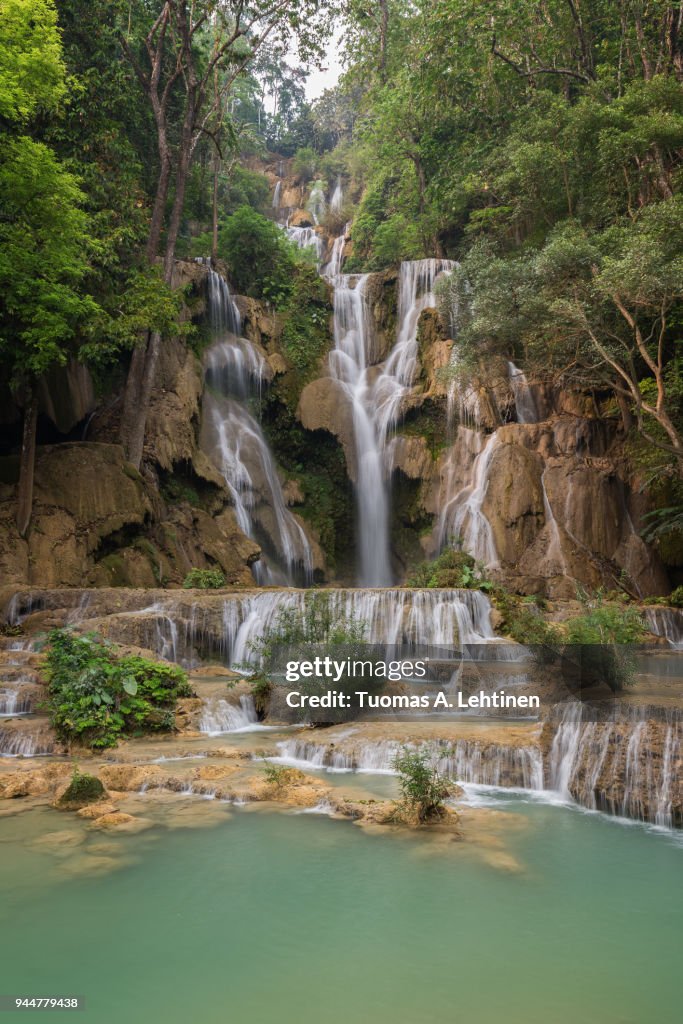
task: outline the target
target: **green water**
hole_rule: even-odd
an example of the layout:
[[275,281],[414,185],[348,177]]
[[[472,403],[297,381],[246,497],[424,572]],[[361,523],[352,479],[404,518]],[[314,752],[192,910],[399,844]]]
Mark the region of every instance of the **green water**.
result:
[[[83,995],[88,1007],[71,1019],[101,1023],[219,1024],[450,1024],[673,1024],[680,1020],[681,882],[682,848],[671,838],[568,809],[506,802],[505,806],[526,816],[526,828],[515,831],[509,848],[522,864],[521,874],[500,873],[464,851],[438,852],[420,840],[366,834],[350,824],[315,815],[276,815],[216,808],[213,828],[155,829],[138,836],[89,838],[75,857],[61,841],[50,851],[38,841],[46,829],[77,828],[55,812],[33,811],[2,821],[0,852],[1,919],[0,992]],[[82,859],[109,851],[129,857],[126,865],[99,877],[72,876]]]

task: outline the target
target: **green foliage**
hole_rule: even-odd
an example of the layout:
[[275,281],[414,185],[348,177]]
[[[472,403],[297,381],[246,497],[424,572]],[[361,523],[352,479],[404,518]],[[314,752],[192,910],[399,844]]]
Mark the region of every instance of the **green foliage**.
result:
[[105,789],[101,781],[98,777],[85,773],[80,772],[78,766],[74,765],[71,782],[60,798],[59,803],[62,807],[77,809],[91,803],[95,802],[105,795]]
[[451,782],[440,775],[436,767],[431,764],[428,753],[405,747],[394,757],[393,768],[398,774],[404,806],[409,816],[415,818],[420,824],[442,819],[446,812],[445,800],[455,792]]
[[118,738],[150,731],[171,731],[174,727],[174,711],[177,699],[191,694],[186,673],[178,666],[156,662],[137,656],[119,656],[111,645],[97,639],[94,634],[78,636],[68,629],[54,629],[48,635],[47,671],[48,695],[46,705],[52,724],[60,738],[67,743],[77,742],[96,749],[115,747]]
[[306,181],[311,180],[314,176],[316,172],[318,157],[312,147],[308,146],[304,146],[297,150],[292,160],[292,173],[299,178]]
[[556,660],[560,650],[562,639],[561,633],[555,625],[546,621],[538,610],[522,603],[514,609],[507,622],[507,634],[516,642],[532,648],[535,659],[542,664],[551,663]]
[[262,770],[267,784],[277,789],[282,789],[286,784],[291,770],[284,766],[273,764],[267,761],[263,764]]
[[365,640],[367,625],[348,616],[336,614],[328,595],[323,593],[307,592],[303,607],[285,607],[280,609],[272,622],[260,637],[252,642],[251,649],[266,666],[271,661],[279,649],[297,646],[322,645],[329,647],[360,644]]
[[491,589],[492,585],[486,577],[484,569],[466,552],[453,548],[446,548],[436,559],[423,562],[414,568],[408,578],[407,585],[413,587],[477,589],[486,591]]
[[74,342],[80,324],[98,315],[98,305],[82,290],[81,283],[88,268],[88,252],[93,244],[87,232],[87,218],[80,208],[83,196],[76,179],[62,166],[48,147],[25,136],[0,139],[0,288],[3,294],[3,311],[0,317],[0,359],[10,367],[10,376],[14,384],[39,376],[53,364],[65,362],[70,344]]
[[570,644],[632,644],[641,642],[646,636],[647,628],[638,610],[609,604],[600,604],[580,616],[570,619],[567,623],[567,639]]
[[238,293],[268,300],[278,307],[282,306],[291,294],[294,273],[297,263],[297,254],[295,248],[275,224],[248,206],[241,206],[219,226],[218,254],[228,265],[233,282]]
[[224,573],[220,570],[216,569],[205,569],[193,568],[185,577],[183,584],[183,588],[188,589],[220,589],[225,587],[226,581]]
[[6,121],[25,122],[39,110],[53,111],[66,94],[65,68],[62,55],[55,5],[51,0],[3,0],[0,19],[0,117]]
[[259,717],[262,718],[267,714],[269,703],[272,692],[272,683],[263,673],[257,673],[249,679],[255,708]]
[[283,309],[282,347],[297,373],[297,383],[301,388],[315,373],[321,358],[328,350],[331,344],[330,322],[331,312],[326,286],[313,266],[300,266],[292,284],[290,295]]
[[667,602],[672,606],[678,608],[683,608],[683,586],[677,586],[671,593]]

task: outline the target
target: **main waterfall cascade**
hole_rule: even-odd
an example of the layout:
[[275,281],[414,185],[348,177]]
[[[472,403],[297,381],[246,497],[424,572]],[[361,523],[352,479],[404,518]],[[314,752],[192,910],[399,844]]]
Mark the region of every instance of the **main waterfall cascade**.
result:
[[390,478],[394,467],[392,429],[401,418],[417,372],[417,333],[420,314],[435,303],[434,286],[439,275],[450,272],[455,265],[450,261],[430,259],[402,263],[399,276],[397,340],[386,361],[378,366],[376,348],[367,296],[368,275],[347,275],[336,272],[341,263],[344,236],[334,241],[331,260],[326,271],[334,288],[334,347],[329,363],[331,376],[339,383],[352,409],[355,456],[354,472],[357,500],[359,551],[359,578],[361,586],[389,586],[393,581],[390,556]]
[[234,504],[236,517],[241,530],[254,540],[265,537],[266,557],[255,563],[254,574],[258,583],[291,585],[296,582],[311,583],[313,570],[312,550],[304,529],[287,507],[275,462],[260,425],[248,407],[249,400],[259,398],[267,367],[264,357],[242,334],[240,316],[224,279],[208,266],[207,275],[207,300],[209,320],[214,340],[205,357],[206,387],[203,400],[202,443],[223,475]]

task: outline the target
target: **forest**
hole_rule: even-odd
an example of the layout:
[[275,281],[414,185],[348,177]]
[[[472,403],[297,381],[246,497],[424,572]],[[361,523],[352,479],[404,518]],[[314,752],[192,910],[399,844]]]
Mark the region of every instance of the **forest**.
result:
[[[210,255],[223,260],[234,289],[263,301],[282,318],[285,353],[302,381],[325,351],[324,298],[309,258],[272,223],[271,198],[261,165],[273,155],[288,159],[297,181],[344,182],[344,206],[325,213],[324,229],[332,236],[351,223],[344,269],[347,274],[386,271],[406,260],[451,259],[459,264],[438,295],[442,315],[458,339],[458,358],[448,370],[464,391],[475,389],[499,356],[521,363],[532,385],[588,393],[597,416],[622,418],[625,460],[651,504],[642,529],[674,574],[681,563],[681,214],[679,188],[683,139],[681,8],[665,2],[513,2],[365,3],[103,2],[4,0],[0,66],[2,134],[0,170],[2,317],[0,350],[6,453],[21,462],[14,511],[20,537],[30,529],[36,444],[57,440],[41,403],[41,382],[74,360],[88,368],[101,402],[116,401],[105,432],[137,470],[143,462],[150,397],[157,382],[159,351],[170,336],[199,351],[198,331],[179,314],[183,299],[173,280],[175,259]],[[322,65],[332,32],[337,32],[345,69],[338,83],[310,103],[305,94],[306,68]]]

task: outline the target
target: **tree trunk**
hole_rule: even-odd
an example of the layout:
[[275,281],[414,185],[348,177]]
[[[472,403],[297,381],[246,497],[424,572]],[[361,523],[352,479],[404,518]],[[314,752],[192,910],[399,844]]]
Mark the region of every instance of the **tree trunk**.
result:
[[[150,339],[146,349],[139,349],[142,359],[142,365],[136,397],[136,405],[130,409],[127,421],[125,451],[127,459],[138,470],[142,460],[147,419],[151,396],[161,344],[161,334],[155,331],[150,334]],[[127,411],[124,406],[124,418]]]
[[382,84],[386,84],[386,64],[387,48],[388,26],[388,0],[380,0],[380,44],[379,67],[379,76]]
[[220,158],[217,152],[214,155],[214,169],[213,192],[212,215],[212,249],[211,253],[214,264],[218,257],[218,197]]
[[25,537],[31,520],[33,499],[38,403],[36,385],[32,383],[24,410],[23,430],[20,460],[20,471],[17,498],[16,520],[18,531],[21,537]]

